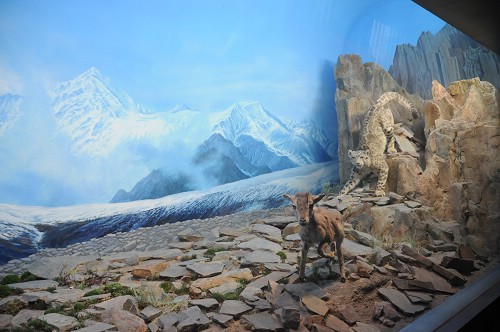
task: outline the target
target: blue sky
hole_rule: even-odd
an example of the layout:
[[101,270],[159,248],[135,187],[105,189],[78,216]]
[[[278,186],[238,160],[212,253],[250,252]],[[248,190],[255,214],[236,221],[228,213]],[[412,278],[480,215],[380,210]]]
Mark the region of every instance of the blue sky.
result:
[[237,101],[259,101],[268,109],[282,118],[298,120],[307,117],[318,94],[322,64],[326,61],[335,62],[339,54],[352,53],[360,54],[365,62],[376,61],[388,70],[397,44],[406,43],[415,44],[422,31],[438,32],[445,23],[409,0],[359,1],[316,0],[312,1],[280,0],[207,0],[203,1],[181,0],[172,1],[82,0],[63,1],[51,0],[1,0],[0,5],[0,94],[11,93],[27,95],[58,82],[72,79],[94,65],[117,89],[128,93],[138,103],[155,111],[165,111],[181,103],[204,112],[221,111]]

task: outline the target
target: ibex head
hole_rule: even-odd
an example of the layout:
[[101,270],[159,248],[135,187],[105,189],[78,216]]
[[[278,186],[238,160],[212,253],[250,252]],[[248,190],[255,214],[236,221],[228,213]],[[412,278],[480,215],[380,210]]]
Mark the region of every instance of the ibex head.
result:
[[325,195],[324,194],[316,195],[312,195],[309,193],[298,193],[295,195],[284,194],[283,196],[291,201],[297,220],[301,226],[307,226],[312,218],[313,214],[313,209],[314,205],[320,201]]

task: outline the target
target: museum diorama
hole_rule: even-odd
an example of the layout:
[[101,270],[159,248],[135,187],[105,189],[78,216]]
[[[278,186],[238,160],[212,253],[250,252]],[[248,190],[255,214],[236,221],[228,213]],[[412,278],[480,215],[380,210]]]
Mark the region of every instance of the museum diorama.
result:
[[[371,1],[363,8],[328,0],[304,7],[292,1],[271,5],[260,1],[225,5],[220,0],[169,5],[152,2],[140,9],[127,2],[115,14],[118,24],[126,16],[135,28],[113,29],[98,12],[111,13],[117,3],[91,4],[75,0],[76,9],[44,4],[16,4],[9,0],[0,6],[0,46],[0,83],[0,331],[407,331],[459,330],[498,298],[500,238],[500,56],[410,1]],[[75,21],[60,20],[32,35],[26,30],[64,12]],[[33,57],[29,50],[41,36],[48,49]],[[41,10],[37,19],[29,13],[32,5]],[[182,18],[191,10],[197,23]],[[341,18],[339,8],[352,14]],[[395,10],[408,14],[395,19]]]

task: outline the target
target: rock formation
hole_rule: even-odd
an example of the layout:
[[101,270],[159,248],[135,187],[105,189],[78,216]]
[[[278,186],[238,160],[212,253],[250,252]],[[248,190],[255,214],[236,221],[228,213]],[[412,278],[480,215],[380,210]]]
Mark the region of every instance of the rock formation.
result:
[[[362,121],[365,114],[380,95],[388,91],[395,91],[407,96],[415,107],[420,111],[422,100],[419,96],[407,94],[383,68],[374,63],[367,63],[363,64],[361,58],[357,55],[345,55],[339,57],[335,67],[335,77],[337,82],[336,101],[336,108],[339,126],[338,154],[340,183],[344,183],[350,175],[351,167],[347,157],[347,149],[357,149]],[[424,126],[423,117],[413,120],[411,113],[395,102],[393,110],[395,123],[405,123],[409,130],[411,138],[419,143],[424,139],[423,130]],[[418,163],[415,158],[410,164],[404,167],[418,168]],[[394,187],[389,186],[390,191],[397,191]],[[402,143],[398,140],[400,151]],[[405,195],[406,192],[397,192]],[[408,187],[404,189],[411,191]]]
[[425,170],[419,180],[419,189],[423,202],[433,207],[436,214],[441,219],[458,221],[463,227],[466,242],[477,250],[488,248],[494,252],[498,252],[500,241],[498,230],[500,223],[500,159],[498,155],[500,143],[500,112],[498,91],[492,84],[476,79],[453,82],[447,90],[435,80],[432,84],[433,99],[426,102],[424,106],[426,143],[425,156],[426,165]]
[[[435,217],[440,220],[457,222],[461,229],[456,236],[463,236],[463,241],[483,256],[498,252],[500,245],[500,236],[498,232],[500,221],[500,161],[498,154],[500,143],[500,115],[498,90],[490,83],[475,78],[452,82],[447,91],[436,79],[432,83],[432,99],[423,101],[416,95],[407,95],[421,115],[417,120],[411,121],[409,115],[402,114],[395,108],[395,123],[401,122],[395,133],[399,154],[387,160],[390,168],[387,190],[402,195],[411,195],[430,207]],[[346,154],[348,149],[356,148],[362,119],[372,103],[383,91],[396,91],[404,94],[404,90],[378,65],[371,63],[363,64],[360,58],[354,55],[340,56],[335,69],[337,82],[336,103],[339,125],[339,168],[341,183],[345,182],[351,170]]]
[[440,82],[443,86],[447,86],[454,81],[478,77],[482,80],[492,83],[496,88],[500,90],[500,56],[486,48],[471,38],[448,24],[435,35],[428,32],[423,32],[415,46],[405,44],[397,46],[393,64],[389,70],[389,74],[395,78],[396,82],[410,93],[420,94],[423,99],[432,99],[431,84],[434,79]]

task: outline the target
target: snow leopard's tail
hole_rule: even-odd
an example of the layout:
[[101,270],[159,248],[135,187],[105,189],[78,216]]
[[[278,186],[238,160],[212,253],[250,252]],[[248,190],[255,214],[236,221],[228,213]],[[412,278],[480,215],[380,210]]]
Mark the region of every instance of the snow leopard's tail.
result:
[[377,99],[377,100],[374,106],[374,109],[376,109],[383,106],[388,102],[395,100],[397,101],[411,111],[412,115],[412,116],[415,120],[418,116],[417,110],[414,106],[407,98],[400,94],[396,92],[387,92],[383,94]]

